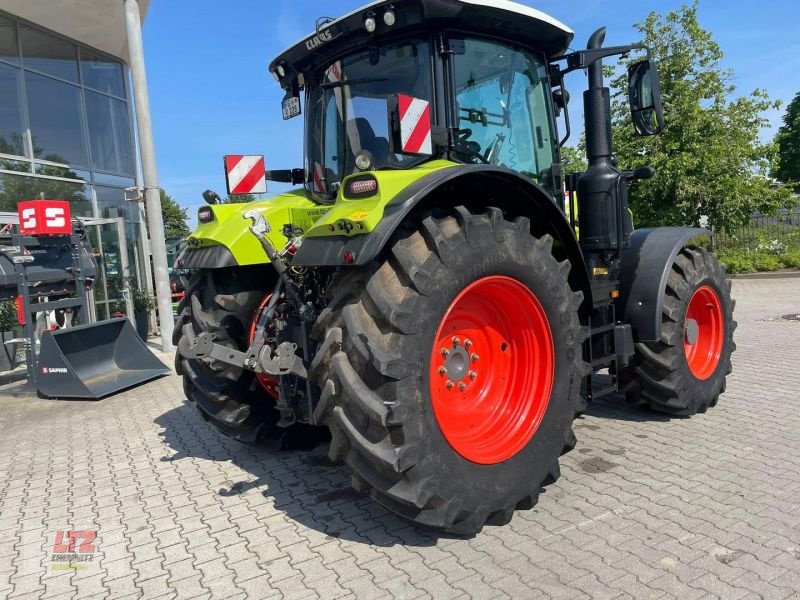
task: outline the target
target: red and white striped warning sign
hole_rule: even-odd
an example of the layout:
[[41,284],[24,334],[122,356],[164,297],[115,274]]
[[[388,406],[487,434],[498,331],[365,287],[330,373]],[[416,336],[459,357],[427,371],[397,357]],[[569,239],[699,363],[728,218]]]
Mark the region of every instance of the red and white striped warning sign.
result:
[[341,63],[339,60],[330,66],[326,71],[325,76],[326,81],[331,82],[338,82],[342,80]]
[[224,160],[228,192],[229,195],[266,193],[267,189],[265,177],[265,163],[263,155],[225,155]]
[[398,98],[400,121],[401,144],[402,154],[432,154],[430,103],[424,100],[401,94]]
[[312,188],[314,192],[322,194],[326,192],[325,179],[325,175],[323,167],[320,163],[315,162],[312,175]]

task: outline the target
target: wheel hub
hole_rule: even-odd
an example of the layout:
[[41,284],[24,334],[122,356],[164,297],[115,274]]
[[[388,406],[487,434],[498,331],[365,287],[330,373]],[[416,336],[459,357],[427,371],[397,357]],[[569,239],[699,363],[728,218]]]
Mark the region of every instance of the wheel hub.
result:
[[692,345],[696,343],[699,336],[699,326],[696,320],[687,318],[686,322],[685,333],[685,339],[686,343]]
[[450,381],[457,383],[464,379],[467,375],[469,370],[470,357],[466,347],[461,345],[454,345],[452,349],[447,349],[447,354],[443,366],[444,372]]

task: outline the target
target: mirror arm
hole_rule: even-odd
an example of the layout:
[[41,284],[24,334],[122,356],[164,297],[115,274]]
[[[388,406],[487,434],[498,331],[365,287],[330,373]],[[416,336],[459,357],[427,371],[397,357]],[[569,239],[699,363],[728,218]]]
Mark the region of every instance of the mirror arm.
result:
[[265,179],[276,182],[289,183],[293,185],[297,185],[304,182],[304,173],[303,169],[295,168],[296,169],[273,170],[269,170],[265,171]]
[[565,103],[563,107],[564,115],[565,130],[565,134],[563,138],[559,142],[559,149],[563,146],[569,138],[571,134],[571,129],[570,118],[569,114],[568,103]]
[[638,50],[642,49],[646,50],[648,58],[650,58],[650,49],[644,44],[637,43],[629,45],[581,50],[556,58],[555,60],[567,60],[567,68],[559,71],[562,76],[574,71],[587,68],[591,64],[598,60],[611,56],[625,56],[634,50]]

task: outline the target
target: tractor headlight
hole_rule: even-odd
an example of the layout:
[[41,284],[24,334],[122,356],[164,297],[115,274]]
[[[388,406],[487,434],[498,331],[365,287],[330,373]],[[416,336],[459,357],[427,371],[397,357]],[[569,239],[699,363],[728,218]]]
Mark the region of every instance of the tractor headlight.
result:
[[365,30],[369,33],[374,33],[376,29],[377,25],[376,21],[374,16],[367,16],[364,21]]
[[385,24],[390,27],[396,23],[396,16],[393,10],[389,9],[384,14],[383,19]]

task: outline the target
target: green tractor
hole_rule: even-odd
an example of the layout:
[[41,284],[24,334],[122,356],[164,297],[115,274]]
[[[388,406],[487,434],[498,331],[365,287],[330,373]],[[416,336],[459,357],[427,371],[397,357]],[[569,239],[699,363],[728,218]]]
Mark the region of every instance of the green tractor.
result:
[[[284,91],[283,118],[305,114],[305,167],[266,172],[266,179],[297,184],[297,190],[247,205],[204,205],[177,266],[193,271],[176,325],[177,365],[188,398],[208,422],[239,441],[254,442],[283,431],[330,430],[330,459],[345,461],[356,487],[393,512],[414,522],[467,535],[510,520],[515,510],[533,507],[543,486],[559,477],[559,457],[576,445],[571,423],[591,399],[620,391],[632,399],[673,415],[693,415],[715,405],[731,369],[734,322],[729,280],[715,256],[694,241],[708,231],[694,228],[634,229],[627,205],[627,186],[654,173],[648,168],[628,172],[617,167],[611,141],[609,89],[604,86],[602,59],[641,51],[646,57],[628,69],[633,126],[640,135],[658,134],[663,127],[658,75],[647,48],[638,45],[603,48],[604,28],[592,35],[586,50],[567,53],[574,33],[560,22],[531,8],[505,0],[380,0],[338,19],[319,19],[315,33],[280,54],[269,69]],[[567,177],[562,168],[557,119],[569,130],[564,75],[586,69],[589,87],[584,94],[588,171]]]

